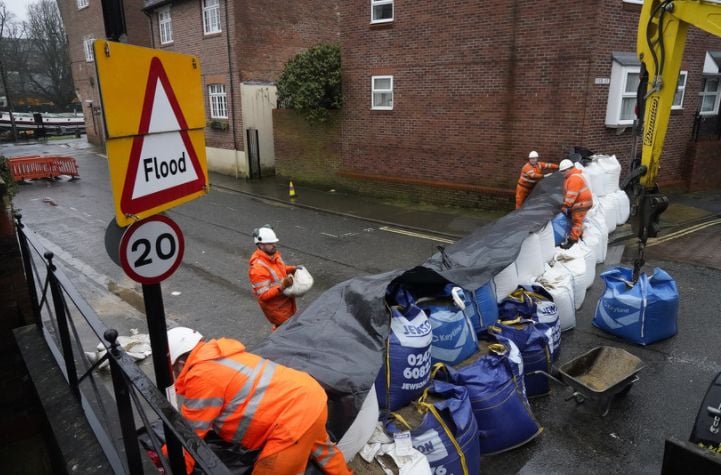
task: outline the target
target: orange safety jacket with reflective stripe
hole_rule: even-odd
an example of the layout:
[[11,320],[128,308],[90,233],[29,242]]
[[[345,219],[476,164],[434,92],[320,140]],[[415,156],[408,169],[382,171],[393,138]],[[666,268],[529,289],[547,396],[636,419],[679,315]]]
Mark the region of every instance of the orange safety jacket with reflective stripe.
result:
[[565,196],[562,208],[562,212],[569,210],[589,210],[593,205],[593,200],[591,190],[587,183],[586,179],[579,168],[573,168],[566,177],[564,183],[564,190]]
[[253,293],[256,297],[261,308],[268,320],[275,325],[282,324],[297,312],[295,297],[290,297],[283,294],[282,281],[288,274],[293,272],[296,267],[285,265],[278,250],[272,256],[257,248],[249,260],[249,277]]
[[542,162],[538,161],[534,167],[529,161],[522,168],[521,173],[518,181],[518,185],[527,188],[532,189],[538,181],[540,181],[544,176],[544,170],[558,170],[558,165],[552,163]]
[[[326,407],[327,397],[321,386],[308,374],[272,362],[259,356],[245,351],[245,346],[236,340],[222,338],[200,343],[193,349],[175,383],[176,394],[181,396],[180,412],[202,440],[211,429],[224,440],[251,450],[262,449],[264,456],[272,455],[296,443],[311,427]],[[185,452],[186,469],[190,472],[194,464],[192,457]]]

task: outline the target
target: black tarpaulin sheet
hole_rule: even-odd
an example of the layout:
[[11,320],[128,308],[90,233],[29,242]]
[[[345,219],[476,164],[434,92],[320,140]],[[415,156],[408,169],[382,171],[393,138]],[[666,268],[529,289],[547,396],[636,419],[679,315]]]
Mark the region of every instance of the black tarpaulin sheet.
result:
[[337,285],[322,294],[303,311],[278,329],[250,351],[276,362],[311,374],[326,389],[329,399],[329,431],[334,439],[339,439],[351,424],[382,366],[383,350],[389,331],[390,322],[385,299],[388,288],[399,286],[412,289],[415,296],[432,294],[445,284],[451,282],[468,290],[475,290],[516,259],[524,239],[531,233],[538,231],[559,212],[562,199],[562,178],[560,173],[555,173],[538,184],[521,209],[513,211],[499,220],[479,228],[467,236],[434,255],[420,266],[407,270],[395,270],[381,274],[354,278]]

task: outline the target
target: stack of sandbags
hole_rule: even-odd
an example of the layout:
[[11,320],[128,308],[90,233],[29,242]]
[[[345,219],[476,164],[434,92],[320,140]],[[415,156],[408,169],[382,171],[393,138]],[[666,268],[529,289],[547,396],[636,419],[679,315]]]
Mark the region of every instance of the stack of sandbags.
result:
[[541,248],[540,240],[538,235],[534,233],[529,235],[523,242],[519,253],[515,261],[518,283],[522,285],[533,283],[544,271],[543,254]]
[[493,282],[496,298],[496,302],[499,303],[510,293],[517,288],[519,282],[516,267],[516,263],[514,261],[493,277]]
[[543,286],[551,295],[558,310],[560,326],[560,330],[563,331],[574,328],[576,324],[574,292],[574,283],[572,274],[562,267],[554,268],[546,264],[544,274],[536,282]]

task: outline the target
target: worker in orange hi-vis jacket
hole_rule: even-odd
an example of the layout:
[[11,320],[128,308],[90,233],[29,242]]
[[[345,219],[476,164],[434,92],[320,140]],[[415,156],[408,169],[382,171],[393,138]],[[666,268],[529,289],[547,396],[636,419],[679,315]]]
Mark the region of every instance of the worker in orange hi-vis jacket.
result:
[[570,215],[571,227],[568,235],[560,246],[563,249],[568,249],[581,239],[583,232],[583,221],[588,211],[593,205],[593,199],[591,190],[583,174],[581,169],[577,168],[570,159],[565,159],[560,162],[559,170],[564,174],[564,200],[561,211],[565,214]]
[[293,316],[297,310],[295,297],[285,295],[282,291],[293,284],[293,275],[298,267],[285,264],[276,246],[279,241],[275,232],[269,225],[265,225],[253,231],[254,242],[257,248],[249,260],[249,277],[253,293],[257,299],[263,313],[275,329]]
[[[200,333],[189,328],[179,327],[167,331],[169,354],[175,378],[175,389],[179,399],[179,411],[202,440],[211,431],[226,443],[239,445],[240,451],[260,451],[253,467],[252,475],[303,474],[311,457],[324,474],[335,475],[351,474],[341,451],[330,440],[326,430],[327,413],[327,395],[318,382],[306,373],[283,366],[246,351],[244,345],[237,340],[222,338],[205,341]],[[191,456],[185,452],[186,469],[190,474],[195,463]]]
[[558,170],[558,165],[552,163],[542,162],[539,161],[539,154],[535,151],[530,151],[528,158],[528,162],[522,168],[516,189],[516,209],[520,208],[537,183],[544,178],[544,171]]

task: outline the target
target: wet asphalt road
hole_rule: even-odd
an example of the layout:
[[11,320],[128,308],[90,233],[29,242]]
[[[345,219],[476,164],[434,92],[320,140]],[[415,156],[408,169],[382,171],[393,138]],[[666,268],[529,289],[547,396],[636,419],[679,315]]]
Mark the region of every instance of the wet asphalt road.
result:
[[[613,401],[609,415],[601,418],[592,404],[564,400],[569,393],[556,386],[550,396],[531,401],[534,414],[545,430],[532,442],[518,449],[482,460],[482,474],[660,473],[665,437],[687,439],[705,391],[721,367],[719,316],[721,305],[721,260],[719,256],[719,224],[649,248],[647,271],[658,265],[675,277],[681,293],[678,336],[646,347],[626,344],[592,327],[591,320],[603,286],[598,277],[577,314],[577,328],[563,334],[560,364],[601,344],[622,347],[641,358],[646,366],[627,397]],[[233,336],[252,346],[266,336],[270,328],[250,294],[247,278],[247,260],[253,249],[251,229],[269,222],[278,232],[285,262],[306,265],[315,276],[315,289],[300,302],[301,310],[328,287],[354,276],[414,266],[432,254],[437,241],[385,232],[370,222],[301,209],[215,188],[209,195],[167,212],[181,226],[187,243],[183,265],[162,286],[169,324],[193,326],[208,336]],[[131,281],[108,257],[102,236],[114,213],[105,160],[80,142],[70,141],[71,145],[3,146],[2,153],[10,156],[49,151],[72,154],[78,159],[82,179],[78,181],[36,182],[22,186],[14,202],[27,223],[56,255],[83,295],[108,325],[125,334],[132,328],[146,331],[139,285]],[[599,273],[613,261],[597,267]],[[621,248],[614,253],[620,260]]]

